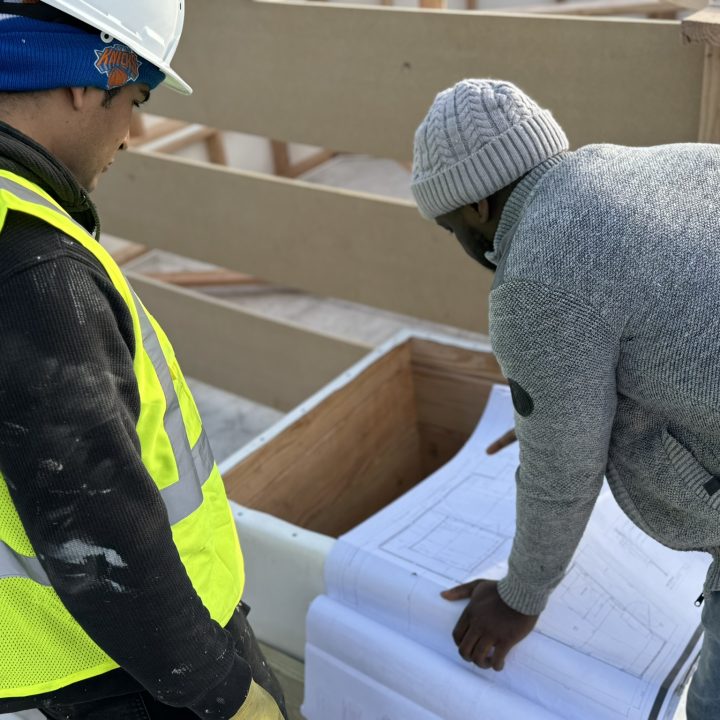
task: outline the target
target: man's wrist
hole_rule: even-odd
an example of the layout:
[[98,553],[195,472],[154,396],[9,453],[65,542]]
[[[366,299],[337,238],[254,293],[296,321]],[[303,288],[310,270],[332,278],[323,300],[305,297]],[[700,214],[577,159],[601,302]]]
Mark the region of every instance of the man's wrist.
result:
[[497,589],[498,593],[505,604],[516,611],[526,615],[539,615],[546,607],[551,591],[544,589],[534,589],[521,582],[513,574],[509,574],[498,582]]

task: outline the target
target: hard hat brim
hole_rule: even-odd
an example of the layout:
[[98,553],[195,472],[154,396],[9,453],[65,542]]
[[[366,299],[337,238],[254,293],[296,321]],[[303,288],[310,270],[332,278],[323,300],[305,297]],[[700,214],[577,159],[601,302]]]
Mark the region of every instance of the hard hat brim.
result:
[[174,71],[169,67],[158,67],[164,73],[166,77],[163,84],[173,91],[186,96],[192,95],[193,91],[192,87],[186,82]]

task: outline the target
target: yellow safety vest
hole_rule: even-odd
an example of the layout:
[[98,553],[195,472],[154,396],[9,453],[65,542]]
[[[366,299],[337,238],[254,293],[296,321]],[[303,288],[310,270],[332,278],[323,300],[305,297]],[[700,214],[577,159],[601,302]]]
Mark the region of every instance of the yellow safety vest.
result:
[[[0,233],[9,210],[34,215],[77,241],[99,260],[131,313],[135,338],[134,368],[140,395],[140,413],[137,427],[143,463],[156,484],[168,512],[173,538],[193,586],[214,620],[225,626],[242,596],[244,581],[243,561],[231,510],[196,406],[165,333],[140,302],[112,257],[40,187],[13,173],[0,171]],[[37,559],[10,496],[4,478],[0,474],[0,697],[23,697],[49,692],[119,667],[91,639],[65,609]]]

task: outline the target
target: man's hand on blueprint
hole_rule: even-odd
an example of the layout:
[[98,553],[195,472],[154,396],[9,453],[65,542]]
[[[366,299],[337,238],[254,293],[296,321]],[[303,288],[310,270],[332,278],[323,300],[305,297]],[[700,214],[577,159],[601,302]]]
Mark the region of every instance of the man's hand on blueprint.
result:
[[524,639],[533,629],[539,616],[524,615],[510,608],[501,598],[497,590],[497,581],[475,580],[443,592],[441,597],[453,601],[470,599],[453,632],[453,637],[459,649],[460,655],[466,660],[486,669],[491,668],[500,672],[504,667],[505,659],[510,649]]

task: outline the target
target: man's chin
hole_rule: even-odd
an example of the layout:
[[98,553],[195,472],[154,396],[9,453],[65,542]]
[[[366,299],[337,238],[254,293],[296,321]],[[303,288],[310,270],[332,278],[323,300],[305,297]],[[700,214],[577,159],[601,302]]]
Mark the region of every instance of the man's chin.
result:
[[87,193],[91,193],[95,191],[100,181],[100,175],[93,177],[89,182],[82,183],[83,188],[85,189]]

